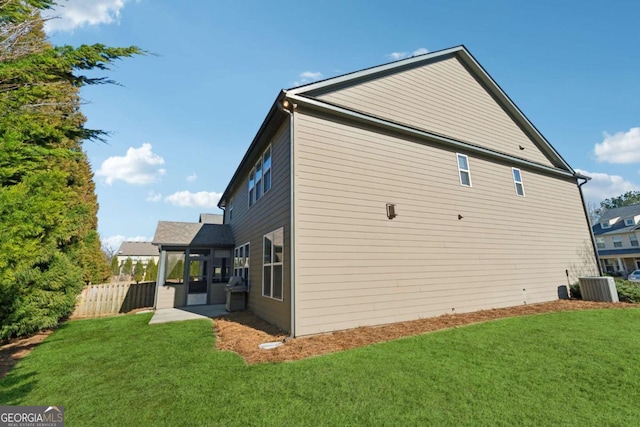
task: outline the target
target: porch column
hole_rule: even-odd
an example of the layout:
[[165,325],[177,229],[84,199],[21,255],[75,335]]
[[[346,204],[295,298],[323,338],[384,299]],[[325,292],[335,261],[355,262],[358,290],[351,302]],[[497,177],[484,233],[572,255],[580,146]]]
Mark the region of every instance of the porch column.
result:
[[167,253],[165,249],[161,249],[158,266],[157,276],[156,281],[156,290],[154,298],[154,309],[157,305],[157,300],[159,292],[161,286],[163,286],[165,282],[167,258]]
[[621,258],[617,258],[618,270],[621,271],[625,270]]

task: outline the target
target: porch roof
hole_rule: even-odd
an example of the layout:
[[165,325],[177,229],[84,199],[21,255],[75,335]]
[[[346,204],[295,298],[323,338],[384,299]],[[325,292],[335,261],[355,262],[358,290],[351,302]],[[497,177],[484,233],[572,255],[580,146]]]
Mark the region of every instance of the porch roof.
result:
[[173,222],[168,221],[159,221],[156,230],[152,243],[159,246],[209,247],[222,246],[232,247],[235,245],[233,236],[229,225],[205,223]]

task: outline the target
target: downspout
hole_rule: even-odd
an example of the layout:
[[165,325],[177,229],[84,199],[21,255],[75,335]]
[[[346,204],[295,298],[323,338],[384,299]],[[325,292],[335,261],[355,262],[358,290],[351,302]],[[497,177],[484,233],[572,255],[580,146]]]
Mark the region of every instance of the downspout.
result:
[[298,104],[291,103],[286,97],[276,105],[279,110],[289,115],[290,121],[290,296],[291,300],[290,315],[290,335],[283,340],[286,341],[296,336],[295,329],[295,319],[296,321],[295,311],[295,250],[294,205],[294,186],[295,182],[294,163],[294,112]]
[[595,258],[599,275],[602,276],[603,275],[599,256],[591,222],[590,221],[587,207],[585,201],[582,189],[582,185],[586,184],[592,178],[574,172],[574,176],[577,182],[580,179],[585,180],[581,183],[578,183],[578,188],[582,203],[583,208],[588,225],[591,240],[594,251]]

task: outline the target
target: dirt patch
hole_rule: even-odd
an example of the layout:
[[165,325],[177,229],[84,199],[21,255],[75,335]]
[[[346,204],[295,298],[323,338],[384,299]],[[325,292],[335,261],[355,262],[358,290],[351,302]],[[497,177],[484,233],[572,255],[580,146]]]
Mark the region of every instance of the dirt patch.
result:
[[27,338],[14,339],[0,345],[0,379],[4,378],[17,362],[28,354],[49,335],[53,332],[51,331],[46,331]]
[[249,312],[233,313],[214,320],[216,335],[216,345],[218,349],[236,352],[250,364],[269,362],[278,362],[298,360],[319,355],[327,354],[413,335],[501,318],[561,311],[612,308],[640,307],[640,304],[614,303],[606,303],[572,300],[559,300],[552,302],[498,309],[487,310],[471,313],[445,315],[437,317],[397,323],[374,327],[364,327],[325,334],[287,340],[283,345],[274,349],[266,350],[259,349],[258,345],[266,342],[283,341],[287,335],[284,331],[278,329]]

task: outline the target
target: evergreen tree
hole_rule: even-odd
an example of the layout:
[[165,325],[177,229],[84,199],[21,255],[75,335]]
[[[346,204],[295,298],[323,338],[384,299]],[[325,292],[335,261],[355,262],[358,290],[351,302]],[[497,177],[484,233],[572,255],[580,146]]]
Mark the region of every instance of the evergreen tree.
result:
[[141,261],[139,260],[138,260],[135,265],[133,272],[133,279],[136,283],[137,284],[142,280],[144,273],[144,267]]
[[148,282],[155,282],[157,279],[157,265],[154,260],[154,258],[150,259],[147,265],[145,273],[144,280]]
[[128,257],[125,261],[122,268],[122,274],[127,275],[131,275],[133,272],[133,261],[131,257]]
[[110,272],[113,278],[114,277],[119,276],[120,272],[120,267],[119,263],[118,258],[117,256],[113,256],[110,263]]
[[54,0],[0,0],[0,339],[27,334],[56,325],[59,319],[73,311],[76,296],[85,283],[99,282],[108,277],[108,265],[101,251],[97,227],[97,202],[91,169],[82,147],[83,140],[103,140],[106,132],[84,128],[86,119],[80,111],[79,89],[88,84],[113,83],[105,78],[81,75],[84,70],[107,70],[110,63],[119,58],[142,53],[137,47],[113,48],[98,44],[78,47],[64,46],[54,47],[46,40],[40,11],[54,6]]

